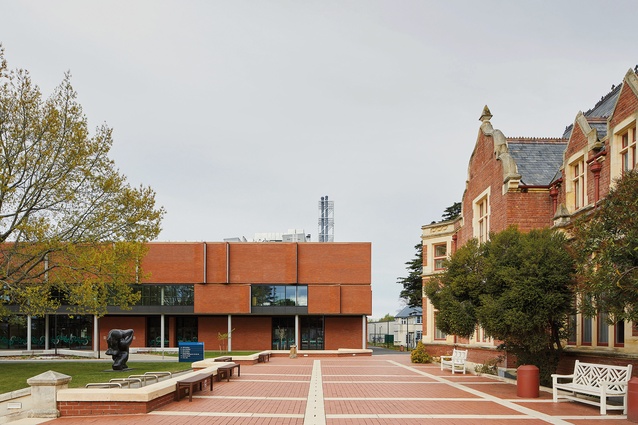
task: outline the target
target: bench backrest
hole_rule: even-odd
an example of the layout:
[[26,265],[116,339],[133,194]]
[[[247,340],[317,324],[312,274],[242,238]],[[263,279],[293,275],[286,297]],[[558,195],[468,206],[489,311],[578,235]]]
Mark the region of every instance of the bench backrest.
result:
[[461,350],[453,349],[452,360],[456,362],[463,362],[466,360],[467,356],[467,350]]
[[[590,387],[600,387],[601,382],[618,383],[627,383],[631,377],[632,369],[632,365],[624,366],[603,365],[599,364],[585,363],[576,360],[575,365],[573,383],[579,385]],[[627,387],[624,385],[613,385],[609,388],[616,391],[622,391]]]

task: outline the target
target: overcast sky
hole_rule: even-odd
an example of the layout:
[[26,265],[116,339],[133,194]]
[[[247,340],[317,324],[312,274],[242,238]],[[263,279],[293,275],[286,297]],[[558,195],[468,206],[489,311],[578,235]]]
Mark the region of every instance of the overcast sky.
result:
[[638,63],[636,0],[579,1],[402,1],[398,0],[306,1],[20,1],[0,0],[0,38],[10,68],[26,68],[47,97],[68,70],[92,129],[105,122],[114,129],[113,159],[132,185],[151,186],[167,212],[160,241],[220,241],[225,238],[301,228],[318,240],[318,200],[326,194],[335,204],[335,242],[366,241],[372,242],[373,318],[400,310],[398,277],[407,275],[405,263],[413,258],[423,225],[440,219],[444,209],[462,198],[469,159],[477,136],[481,111],[486,103],[494,116],[491,122],[507,136],[560,137],[579,111],[587,111]]

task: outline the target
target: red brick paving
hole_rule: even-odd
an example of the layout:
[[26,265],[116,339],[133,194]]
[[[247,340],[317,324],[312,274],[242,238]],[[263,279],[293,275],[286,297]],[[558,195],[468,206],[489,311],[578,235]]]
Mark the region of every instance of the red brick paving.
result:
[[487,377],[468,374],[452,376],[449,371],[441,371],[438,365],[411,365],[407,355],[382,356],[347,358],[299,358],[273,357],[270,362],[243,366],[241,376],[217,383],[212,394],[207,392],[195,393],[192,403],[185,400],[172,403],[152,413],[143,415],[124,415],[108,419],[101,417],[60,418],[45,423],[51,425],[101,424],[106,420],[116,421],[118,425],[174,424],[179,425],[219,424],[242,425],[303,425],[314,361],[320,361],[323,386],[323,404],[326,416],[325,425],[421,425],[425,422],[434,425],[532,425],[552,423],[586,425],[603,424],[607,425],[628,424],[626,417],[614,412],[605,417],[600,417],[598,408],[580,403],[568,402],[552,403],[551,394],[542,390],[538,399],[522,399],[517,397],[515,385]]

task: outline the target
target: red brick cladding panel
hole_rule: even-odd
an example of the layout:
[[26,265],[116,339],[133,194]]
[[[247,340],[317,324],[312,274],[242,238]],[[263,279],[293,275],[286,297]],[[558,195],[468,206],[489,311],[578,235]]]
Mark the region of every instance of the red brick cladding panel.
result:
[[110,330],[115,329],[134,329],[134,338],[131,344],[131,347],[145,347],[148,345],[146,339],[146,318],[143,316],[105,316],[99,319],[99,342],[100,350],[104,350],[108,349],[106,339]]
[[234,316],[232,319],[232,326],[234,330],[232,334],[232,346],[233,350],[266,350],[272,348],[272,332],[271,328],[272,324],[270,317],[256,316]]
[[369,287],[357,285],[341,285],[341,314],[355,314],[368,315],[372,314],[372,293]]
[[198,342],[203,342],[206,350],[220,350],[220,344],[218,338],[219,333],[223,334],[228,332],[228,316],[198,316]]
[[200,284],[195,286],[195,301],[194,310],[195,314],[246,314],[250,313],[250,284]]
[[146,273],[150,274],[144,281],[147,283],[166,283],[179,284],[202,283],[204,279],[204,243],[148,243],[149,250],[142,262],[142,270]]
[[300,243],[298,247],[299,251],[299,283],[308,284],[322,283],[356,284],[371,285],[371,243]]
[[362,345],[362,317],[352,317],[342,316],[338,317],[330,316],[326,316],[324,324],[326,338],[324,344],[324,349],[329,350],[335,350],[341,348],[360,348]]
[[297,243],[229,243],[229,259],[230,283],[297,283]]
[[341,313],[341,295],[340,286],[336,285],[308,285],[308,314],[337,314]]

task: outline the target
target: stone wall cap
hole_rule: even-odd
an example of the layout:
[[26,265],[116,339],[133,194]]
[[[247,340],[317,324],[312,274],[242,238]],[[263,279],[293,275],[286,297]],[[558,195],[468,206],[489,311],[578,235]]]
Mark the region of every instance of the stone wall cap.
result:
[[27,379],[27,383],[31,386],[54,385],[58,385],[67,383],[71,381],[72,377],[55,371],[50,370],[34,377]]

